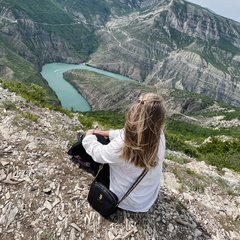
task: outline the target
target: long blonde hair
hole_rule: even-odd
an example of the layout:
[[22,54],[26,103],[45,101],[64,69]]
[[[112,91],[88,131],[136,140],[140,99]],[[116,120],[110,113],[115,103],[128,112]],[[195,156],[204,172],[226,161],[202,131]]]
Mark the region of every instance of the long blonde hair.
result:
[[120,157],[126,160],[126,161],[130,160],[135,166],[147,168],[155,167],[158,161],[157,156],[160,139],[160,134],[163,127],[164,122],[166,113],[163,100],[159,95],[152,93],[147,93],[141,95],[135,103],[131,106],[126,115],[126,118],[124,130],[124,138],[122,150]]

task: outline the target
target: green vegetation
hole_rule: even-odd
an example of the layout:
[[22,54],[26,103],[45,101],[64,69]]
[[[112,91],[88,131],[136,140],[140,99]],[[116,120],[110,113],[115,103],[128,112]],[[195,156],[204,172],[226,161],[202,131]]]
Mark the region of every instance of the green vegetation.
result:
[[196,148],[188,143],[185,142],[184,135],[179,134],[175,134],[173,133],[166,127],[165,131],[166,139],[166,145],[167,149],[174,151],[178,151],[182,152],[187,155],[191,157],[195,157],[195,158],[199,157],[199,153]]
[[[219,132],[220,131],[207,128],[204,128],[196,124],[189,123],[176,120],[172,118],[168,118],[166,122],[166,129],[172,134],[174,134],[180,137],[184,140],[182,141],[195,141],[200,142],[206,138],[213,135],[214,136],[219,135]],[[180,136],[178,135],[181,134]],[[183,138],[181,137],[184,136]]]
[[231,43],[228,39],[220,38],[219,41],[216,42],[214,46],[215,46],[221,49],[226,51],[227,52],[232,53],[234,55],[240,54],[240,52],[239,48],[238,48]]
[[[63,108],[60,106],[56,106],[49,103],[49,98],[44,88],[36,84],[26,84],[20,81],[9,81],[0,79],[0,82],[3,88],[6,88],[13,92],[14,92],[19,95],[26,99],[28,101],[34,102],[37,105],[42,107],[46,107],[52,110],[58,111],[63,113],[69,116],[70,118],[72,115],[72,111],[67,110]],[[17,108],[12,104],[8,102],[4,102],[5,105],[8,105],[8,108],[15,109],[13,108]]]
[[219,116],[219,115],[224,116],[224,120],[225,120],[229,121],[233,119],[237,119],[240,120],[240,110],[236,108],[232,107],[232,109],[236,109],[233,111],[226,111],[214,112],[210,112],[202,113],[201,115],[206,117],[210,117]]
[[0,80],[1,83],[4,88],[8,88],[11,91],[16,93],[20,95],[26,99],[30,101],[32,101],[39,104],[47,104],[48,100],[48,97],[45,90],[40,86],[32,83],[30,86],[20,81],[6,81]]
[[[203,193],[206,186],[209,184],[208,179],[199,174],[195,172],[190,169],[184,169],[180,168],[176,169],[177,168],[172,168],[171,170],[181,182],[185,183],[187,187],[191,190],[196,192]],[[188,180],[186,183],[186,179]],[[170,167],[171,168],[169,165],[168,168]]]
[[92,119],[92,123],[94,121],[93,119],[98,122],[105,128],[111,128],[120,129],[124,127],[125,117],[123,113],[118,113],[110,111],[96,111],[94,112],[84,112],[83,115],[88,119]]
[[84,125],[86,129],[93,128],[94,120],[94,118],[83,116],[85,115],[79,115],[78,119],[79,119],[80,122]]
[[[165,132],[166,134],[166,142],[167,148],[173,151],[179,151],[185,154],[198,160],[207,162],[207,163],[217,167],[220,171],[222,167],[226,167],[240,173],[240,133],[240,128],[225,129],[215,130],[207,128],[204,128],[194,124],[179,121],[169,118],[167,121]],[[188,141],[201,143],[208,137],[211,137],[212,141],[211,141],[206,144],[198,146],[200,147],[193,146],[193,144],[188,143]],[[232,138],[235,137],[235,140],[230,140],[223,142],[216,137],[221,135],[225,135]]]
[[17,109],[15,104],[11,101],[3,101],[2,104],[3,105],[5,109],[10,110],[16,110]]
[[89,19],[88,20],[92,18],[92,16],[99,16],[101,17],[97,19],[100,20],[104,23],[108,18],[110,14],[110,9],[114,7],[115,14],[120,13],[118,14],[125,13],[131,10],[130,6],[118,0],[113,0],[106,3],[106,1],[102,0],[90,0],[92,1],[86,0],[77,1],[75,0],[55,0],[63,6],[69,9],[79,10],[84,9],[84,11],[81,11],[85,18],[85,19]]
[[29,112],[21,112],[21,114],[24,118],[29,119],[29,120],[34,122],[38,122],[38,116],[36,116],[36,115]]
[[[210,45],[204,48],[204,50],[200,49],[187,49],[197,54],[207,61],[209,63],[213,65],[213,66],[221,71],[228,73],[229,73],[228,68],[229,67],[227,62],[226,61],[225,57],[220,55],[220,53],[218,53],[221,58],[221,62],[220,60],[216,58],[216,52],[215,47],[217,50],[217,46],[220,47],[221,45],[216,44],[218,43],[212,42],[208,44]],[[200,42],[197,43],[201,46],[201,44],[204,45],[206,44],[200,41]],[[223,51],[224,53],[224,50]]]
[[17,15],[17,10],[20,10],[25,12],[34,22],[56,23],[69,23],[73,22],[72,18],[54,1],[44,0],[39,1],[31,0],[6,0],[2,2],[1,1],[1,5],[13,8]]
[[172,39],[172,41],[176,43],[179,48],[183,48],[191,44],[194,40],[194,39],[187,34],[179,31],[173,28],[171,28],[169,29]]
[[[85,61],[88,59],[89,55],[90,54],[94,52],[98,46],[98,41],[93,32],[90,31],[81,24],[63,25],[44,25],[44,24],[40,27],[44,30],[52,34],[55,34],[66,41],[67,41],[69,49],[74,50],[74,52],[78,54],[81,59]],[[56,45],[57,46],[53,46],[52,45],[53,49],[57,50],[58,46]],[[39,55],[43,54],[40,51]],[[74,36],[79,36],[77,37]]]
[[[65,5],[61,6],[59,1],[51,1],[45,0],[41,1],[29,0],[7,0],[0,3],[2,7],[10,12],[17,21],[13,23],[9,21],[4,33],[0,35],[0,47],[2,51],[0,65],[5,67],[3,73],[10,72],[9,79],[19,80],[28,83],[35,83],[44,87],[51,98],[56,101],[57,97],[47,83],[42,77],[39,72],[41,64],[47,61],[53,61],[53,59],[58,59],[55,61],[61,61],[68,56],[78,62],[87,60],[90,55],[98,48],[98,40],[94,33],[94,28],[92,24],[90,27],[80,21],[77,21],[78,17],[73,15],[65,9]],[[92,23],[90,18],[92,12],[98,9],[98,14],[92,16],[101,17],[100,11],[96,5],[101,5],[97,0],[95,6],[88,10],[89,17],[85,16],[86,21]],[[76,3],[80,13],[82,11],[82,1]],[[29,23],[24,22],[27,18],[31,23],[31,30]],[[14,33],[12,34],[6,34],[7,31]],[[72,12],[77,12],[74,8]]]
[[[22,57],[15,53],[11,50],[11,46],[7,47],[5,46],[10,45],[12,43],[8,43],[1,39],[1,34],[0,36],[0,47],[4,53],[5,56],[4,59],[0,59],[0,65],[4,66],[6,69],[10,68],[13,72],[12,79],[21,81],[27,84],[34,83],[43,87],[46,91],[49,97],[52,101],[57,101],[57,97],[55,92],[50,88],[46,80],[44,80],[40,74],[35,66],[26,60]],[[2,44],[3,42],[5,45],[4,47]]]
[[171,154],[166,153],[165,156],[166,159],[173,161],[180,164],[185,164],[191,162],[189,161],[191,160],[186,157],[181,157],[175,156]]
[[224,142],[215,137],[212,137],[210,142],[207,143],[198,147],[198,151],[202,154],[201,158],[206,162],[209,164],[217,166],[219,169],[226,168],[232,169],[240,173],[240,136],[238,139],[225,141]]
[[41,233],[40,238],[40,240],[50,240],[54,239],[54,236],[52,231],[47,229],[46,229]]
[[214,100],[210,98],[203,94],[198,94],[193,92],[185,91],[187,90],[174,89],[174,91],[172,91],[171,96],[177,99],[188,99],[188,100],[183,107],[183,109],[187,109],[188,105],[187,104],[191,103],[191,100],[195,101],[197,100],[201,101],[201,103],[200,108],[203,109],[209,106],[213,105],[214,101]]
[[77,1],[75,0],[57,0],[57,2],[63,6],[69,8],[67,9],[72,9],[79,10],[84,9],[83,13],[85,18],[90,20],[91,16],[100,15],[102,18],[106,20],[110,14],[110,10],[107,5],[105,1],[101,0],[90,0],[92,1],[86,0]]

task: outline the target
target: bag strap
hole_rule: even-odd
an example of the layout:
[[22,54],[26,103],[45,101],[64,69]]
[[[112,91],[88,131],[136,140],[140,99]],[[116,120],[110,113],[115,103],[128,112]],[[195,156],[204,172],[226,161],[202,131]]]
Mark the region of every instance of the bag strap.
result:
[[[140,176],[139,176],[133,184],[129,189],[124,195],[118,202],[116,206],[118,206],[120,203],[121,202],[128,196],[139,183],[144,177],[147,174],[148,170],[149,169],[144,169]],[[97,178],[97,177],[102,169],[104,165],[105,164],[101,164],[99,167],[99,168],[94,180],[92,181],[95,182]]]
[[94,179],[93,182],[94,183],[96,181],[98,176],[104,165],[105,164],[100,164],[98,170],[97,174],[96,174]]
[[120,203],[121,202],[128,196],[139,183],[144,177],[147,173],[148,171],[148,169],[144,169],[140,176],[139,176],[133,184],[129,189],[124,195],[118,202],[116,206],[118,206]]

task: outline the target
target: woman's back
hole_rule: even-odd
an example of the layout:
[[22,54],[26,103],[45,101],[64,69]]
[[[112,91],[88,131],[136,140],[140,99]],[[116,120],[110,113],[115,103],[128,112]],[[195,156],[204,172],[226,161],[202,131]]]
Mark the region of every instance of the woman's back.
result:
[[[148,173],[146,175],[137,186],[130,194],[125,200],[120,203],[119,207],[123,209],[132,211],[137,212],[145,212],[149,210],[149,209],[155,201],[158,195],[160,187],[160,180],[162,173],[162,164],[164,159],[165,149],[165,138],[163,132],[162,132],[160,137],[160,141],[158,155],[158,164],[154,167],[149,169]],[[110,164],[110,188],[121,200],[121,198],[140,175],[144,168],[136,167],[133,163],[124,161],[124,164],[122,164],[122,158],[120,164]]]
[[156,199],[160,188],[160,179],[162,172],[162,167],[165,151],[165,139],[163,131],[163,127],[165,116],[165,109],[163,100],[158,94],[149,93],[147,94],[142,94],[129,109],[126,115],[125,125],[123,130],[111,130],[107,132],[111,142],[107,145],[103,145],[97,141],[96,136],[88,134],[94,134],[94,130],[89,130],[83,141],[83,145],[87,152],[96,162],[108,164],[110,169],[110,189],[117,195],[120,200],[139,176],[144,169],[149,169],[146,175],[128,197],[119,204],[119,207],[129,211],[142,212],[148,211]]
[[[114,192],[118,196],[119,200],[128,190],[135,181],[140,175],[145,168],[135,166],[134,164],[129,161],[125,161],[119,157],[123,139],[123,130],[110,130],[109,133],[110,143],[107,145],[103,145],[98,142],[93,142],[91,138],[95,136],[90,135],[84,139],[83,143],[86,148],[89,155],[91,155],[94,160],[100,163],[105,163],[109,164],[110,170],[110,190]],[[148,173],[146,175],[137,186],[130,194],[127,198],[120,203],[119,207],[123,209],[132,211],[137,212],[146,212],[152,205],[156,199],[160,188],[160,180],[162,172],[162,165],[164,157],[165,149],[165,139],[164,134],[165,133],[161,132],[159,148],[158,155],[158,164],[154,167],[149,169]]]

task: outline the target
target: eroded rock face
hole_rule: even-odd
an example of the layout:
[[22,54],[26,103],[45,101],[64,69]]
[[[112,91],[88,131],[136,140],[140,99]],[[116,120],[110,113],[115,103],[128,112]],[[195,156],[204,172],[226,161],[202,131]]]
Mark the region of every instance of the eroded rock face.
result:
[[[191,52],[180,51],[177,53],[172,53],[169,57],[165,59],[164,63],[160,66],[156,66],[156,70],[157,74],[156,78],[146,79],[147,82],[153,83],[157,84],[159,81],[159,85],[164,87],[178,89],[186,90],[206,95],[213,99],[227,103],[232,105],[239,106],[240,104],[240,100],[238,96],[240,93],[240,83],[239,79],[216,69],[212,65],[208,63],[198,55]],[[156,79],[162,79],[161,81]]]
[[215,168],[176,152],[166,152],[176,157],[183,158],[185,163],[181,164],[165,159],[161,190],[155,203],[148,213],[135,213],[119,210],[107,220],[103,218],[89,206],[86,200],[89,186],[93,179],[92,175],[84,170],[66,154],[67,150],[76,139],[77,132],[83,128],[77,119],[77,114],[70,118],[61,113],[38,107],[0,87],[0,222],[0,238],[5,240],[20,239],[87,239],[167,239],[221,239],[236,240],[240,237],[239,233],[240,203],[239,190],[240,176],[227,169],[223,169],[222,176]]
[[[159,3],[151,6],[151,10],[147,10],[134,12],[129,15],[111,19],[107,24],[105,29],[99,30],[98,34],[106,50],[102,47],[94,54],[89,62],[90,65],[105,69],[114,72],[119,72],[134,79],[145,82],[152,85],[159,85],[179,89],[183,89],[198,93],[202,93],[216,100],[239,106],[240,82],[239,72],[240,24],[236,22],[213,14],[205,9],[180,1],[160,1]],[[226,42],[230,44],[226,47]]]
[[[40,70],[43,64],[47,62],[54,62],[79,63],[83,61],[79,55],[76,50],[70,49],[68,41],[64,37],[59,35],[59,30],[61,23],[54,23],[46,21],[46,22],[34,20],[27,12],[20,8],[11,10],[11,9],[3,6],[0,9],[1,16],[0,21],[0,30],[3,40],[8,42],[11,46],[11,50],[18,54],[20,56],[32,63]],[[70,27],[75,25],[75,23],[67,23]],[[77,45],[81,45],[81,40],[78,40]],[[72,34],[69,38],[75,37]],[[7,55],[5,60],[8,60]],[[56,28],[54,31],[54,25]],[[72,39],[72,43],[75,41]],[[6,48],[10,48],[7,45]],[[1,75],[2,77],[5,75]]]

